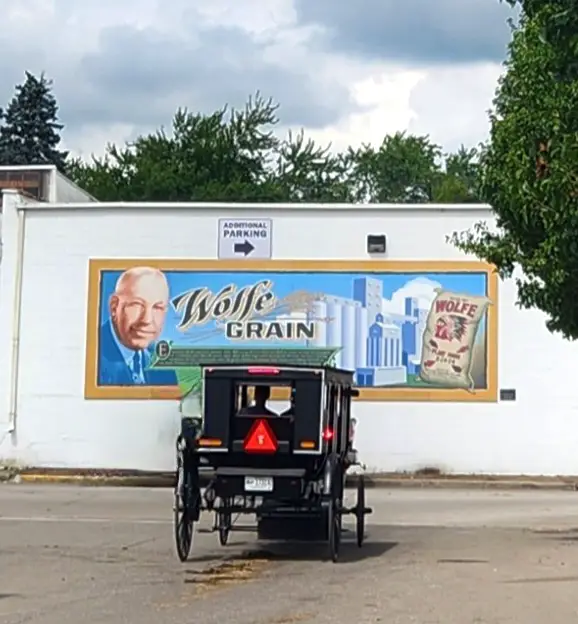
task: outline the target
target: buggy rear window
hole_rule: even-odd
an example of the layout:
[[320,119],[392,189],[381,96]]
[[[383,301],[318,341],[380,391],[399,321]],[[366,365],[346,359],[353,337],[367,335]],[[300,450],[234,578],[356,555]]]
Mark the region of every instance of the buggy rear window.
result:
[[257,386],[266,387],[269,392],[268,402],[275,401],[289,402],[292,392],[295,387],[295,383],[288,381],[284,383],[277,380],[268,382],[260,378],[256,383],[235,383],[235,400],[234,398],[235,412],[237,413],[252,404],[254,400],[255,390]]

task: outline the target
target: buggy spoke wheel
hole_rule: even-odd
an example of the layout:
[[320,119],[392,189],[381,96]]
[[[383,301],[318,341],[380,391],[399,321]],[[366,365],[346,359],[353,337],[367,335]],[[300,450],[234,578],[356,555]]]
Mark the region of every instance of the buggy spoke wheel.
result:
[[338,561],[341,537],[341,515],[337,500],[333,499],[329,502],[328,511],[328,541],[330,558],[334,562]]
[[357,490],[356,519],[356,538],[358,547],[362,546],[364,540],[365,526],[365,483],[363,475],[360,475],[358,481]]
[[194,523],[192,515],[192,510],[188,508],[181,496],[177,493],[175,496],[175,505],[174,518],[176,547],[178,556],[181,562],[185,562],[187,560],[191,550],[193,540],[194,528]]
[[177,458],[177,482],[175,487],[174,506],[174,527],[176,548],[178,557],[181,562],[185,562],[187,560],[191,550],[193,540],[194,530],[195,508],[196,498],[191,490],[190,475],[184,470],[184,459],[182,451],[179,450]]
[[218,521],[220,527],[218,532],[219,534],[219,542],[221,546],[225,546],[228,542],[230,531],[230,514],[219,514]]
[[[219,542],[221,546],[225,546],[227,544],[229,536],[232,523],[232,514],[228,512],[217,511],[217,522],[219,538]],[[232,504],[232,500],[226,499],[221,502],[222,506],[229,506]]]

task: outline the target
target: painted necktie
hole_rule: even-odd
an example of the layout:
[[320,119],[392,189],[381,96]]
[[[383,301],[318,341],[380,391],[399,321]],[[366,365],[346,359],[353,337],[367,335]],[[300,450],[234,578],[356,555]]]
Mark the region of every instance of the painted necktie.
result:
[[138,383],[142,383],[143,379],[142,358],[143,355],[141,351],[135,351],[133,358],[133,370],[135,381]]

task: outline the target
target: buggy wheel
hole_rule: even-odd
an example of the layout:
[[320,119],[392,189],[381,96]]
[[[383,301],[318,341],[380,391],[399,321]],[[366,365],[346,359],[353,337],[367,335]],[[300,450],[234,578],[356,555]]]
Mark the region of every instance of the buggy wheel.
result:
[[[228,542],[230,532],[232,523],[232,514],[229,512],[217,511],[217,524],[218,528],[219,542],[221,546],[225,546]],[[226,499],[222,501],[222,506],[227,506],[231,505],[232,501]]]
[[338,561],[341,538],[341,511],[337,499],[331,499],[328,506],[327,520],[328,522],[328,542],[330,558],[334,563]]
[[200,503],[200,492],[195,490],[192,483],[191,474],[185,469],[184,454],[183,450],[179,447],[177,457],[177,482],[175,487],[174,502],[174,525],[176,549],[180,561],[183,562],[187,560],[191,550],[193,540],[195,520],[198,518],[198,507]]
[[177,493],[175,496],[174,522],[175,526],[175,537],[177,553],[180,561],[184,562],[187,560],[191,550],[194,532],[194,522],[191,511],[184,502],[183,497]]
[[358,479],[357,490],[357,499],[355,515],[356,515],[356,538],[358,547],[362,546],[364,540],[365,526],[365,481],[363,475],[360,475]]

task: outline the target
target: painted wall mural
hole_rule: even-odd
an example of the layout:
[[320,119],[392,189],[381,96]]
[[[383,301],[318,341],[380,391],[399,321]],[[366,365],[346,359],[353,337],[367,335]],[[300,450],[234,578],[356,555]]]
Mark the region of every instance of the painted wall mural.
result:
[[89,272],[85,397],[93,399],[176,399],[200,384],[200,365],[249,362],[323,365],[328,364],[353,371],[361,400],[390,401],[497,401],[497,276],[489,265],[477,262],[305,261],[205,261],[142,259],[91,259]]

